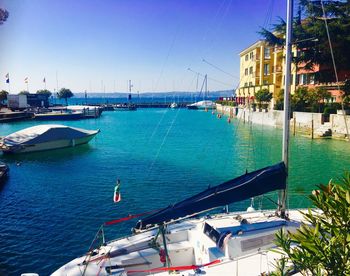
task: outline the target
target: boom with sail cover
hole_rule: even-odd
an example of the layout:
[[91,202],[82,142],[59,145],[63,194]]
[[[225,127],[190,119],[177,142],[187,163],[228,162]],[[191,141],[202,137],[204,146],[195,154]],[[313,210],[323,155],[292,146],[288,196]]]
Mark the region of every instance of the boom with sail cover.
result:
[[143,230],[156,225],[187,217],[215,208],[243,200],[279,189],[285,189],[287,176],[284,163],[282,162],[275,165],[264,168],[241,176],[214,187],[209,188],[198,194],[175,204],[162,209],[138,222],[135,228],[136,231]]

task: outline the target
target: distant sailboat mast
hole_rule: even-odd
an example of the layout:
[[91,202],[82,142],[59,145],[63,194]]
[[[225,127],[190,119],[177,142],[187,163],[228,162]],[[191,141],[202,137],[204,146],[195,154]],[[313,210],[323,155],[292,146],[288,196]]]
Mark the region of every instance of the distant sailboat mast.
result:
[[130,103],[131,99],[131,89],[133,85],[132,86],[131,80],[128,81],[129,91],[128,100]]
[[283,132],[282,155],[282,159],[285,165],[287,174],[287,180],[286,189],[280,191],[279,196],[279,202],[278,210],[281,217],[285,217],[286,209],[286,202],[288,183],[288,177],[289,143],[290,121],[290,101],[289,97],[290,93],[291,75],[291,60],[292,44],[291,40],[292,36],[292,31],[293,9],[293,0],[287,0],[287,11],[286,34],[286,56],[285,75],[284,98],[284,115]]

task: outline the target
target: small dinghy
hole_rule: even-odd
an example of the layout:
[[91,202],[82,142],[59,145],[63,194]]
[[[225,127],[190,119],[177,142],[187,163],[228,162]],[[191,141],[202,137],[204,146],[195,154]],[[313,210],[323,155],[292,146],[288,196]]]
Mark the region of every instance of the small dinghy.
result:
[[45,125],[40,125],[24,129],[16,132],[4,137],[0,142],[0,149],[5,153],[19,153],[39,151],[56,149],[75,146],[87,143],[101,130],[88,130],[60,125],[49,124]]

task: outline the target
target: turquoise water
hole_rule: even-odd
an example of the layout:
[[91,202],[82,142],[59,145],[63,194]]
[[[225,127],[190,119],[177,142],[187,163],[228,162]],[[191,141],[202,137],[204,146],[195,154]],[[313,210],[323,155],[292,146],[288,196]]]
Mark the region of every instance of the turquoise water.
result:
[[[279,162],[281,153],[281,130],[261,125],[250,126],[238,120],[228,124],[225,118],[220,120],[209,112],[193,111],[182,109],[175,110],[165,109],[140,109],[135,112],[104,112],[100,118],[80,121],[54,122],[89,129],[101,129],[101,133],[87,145],[59,150],[21,155],[0,156],[10,167],[10,177],[6,183],[0,187],[0,275],[18,275],[25,272],[36,272],[43,276],[48,274],[73,258],[85,253],[100,225],[105,221],[166,206],[204,189],[209,185],[215,185],[249,171]],[[313,140],[299,136],[291,138],[290,207],[305,207],[309,205],[305,195],[319,183],[326,183],[330,179],[341,175],[343,171],[350,168],[350,143],[331,140]],[[128,234],[136,221],[132,221],[106,229],[107,240]],[[46,122],[26,121],[0,125],[0,136],[37,124],[41,124]],[[121,179],[122,202],[113,204],[113,190],[117,178]],[[270,208],[274,207],[268,199],[255,200],[256,207]],[[241,202],[230,206],[230,210],[245,210],[249,203]]]

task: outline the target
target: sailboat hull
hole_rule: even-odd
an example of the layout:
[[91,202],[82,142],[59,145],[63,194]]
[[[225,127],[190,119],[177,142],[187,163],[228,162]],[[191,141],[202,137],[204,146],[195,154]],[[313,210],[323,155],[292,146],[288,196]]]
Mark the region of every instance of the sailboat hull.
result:
[[[167,249],[171,264],[169,265],[181,271],[181,275],[193,275],[193,271],[196,266],[202,266],[201,270],[205,272],[207,276],[218,275],[259,275],[273,271],[273,260],[281,256],[270,251],[274,246],[275,233],[282,227],[292,231],[299,227],[302,218],[298,211],[290,212],[290,220],[286,220],[276,217],[273,211],[242,213],[219,214],[210,218],[189,219],[177,224],[169,225],[166,232]],[[159,253],[163,246],[163,241],[161,235],[157,235],[158,231],[155,229],[110,242],[98,249],[94,250],[94,254],[88,254],[74,260],[54,272],[53,276],[66,275],[72,276],[79,275],[85,270],[85,275],[127,275],[168,275],[167,267],[162,263]],[[231,235],[227,234],[229,230]]]

